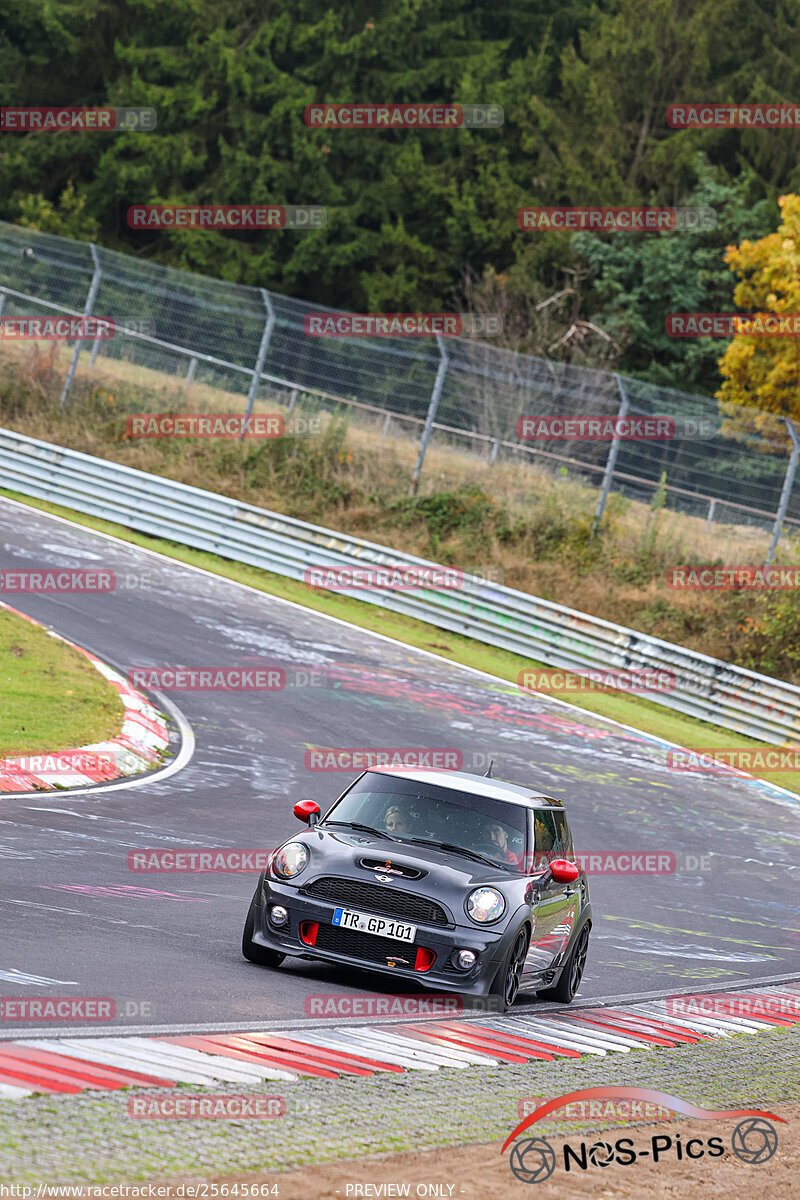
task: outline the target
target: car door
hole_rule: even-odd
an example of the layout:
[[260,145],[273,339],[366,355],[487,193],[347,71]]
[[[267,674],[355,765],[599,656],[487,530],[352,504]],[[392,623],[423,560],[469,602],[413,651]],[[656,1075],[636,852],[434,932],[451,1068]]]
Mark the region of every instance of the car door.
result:
[[523,972],[523,980],[549,969],[562,953],[569,942],[578,912],[579,894],[577,883],[569,884],[550,879],[540,888],[535,887],[536,877],[554,858],[569,858],[572,852],[570,833],[564,813],[558,810],[538,809],[534,811],[534,859],[533,896],[539,895],[533,909],[535,925]]

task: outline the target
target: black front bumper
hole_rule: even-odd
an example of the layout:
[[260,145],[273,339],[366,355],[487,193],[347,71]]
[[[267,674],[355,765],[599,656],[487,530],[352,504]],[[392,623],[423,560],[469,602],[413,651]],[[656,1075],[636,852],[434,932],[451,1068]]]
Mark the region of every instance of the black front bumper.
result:
[[[416,922],[417,934],[414,944],[333,926],[333,914],[337,904],[306,896],[296,887],[263,877],[257,889],[253,943],[282,953],[374,971],[412,981],[427,988],[476,996],[486,996],[519,928],[519,920],[504,921],[502,930],[481,930],[473,925],[434,926]],[[477,956],[476,964],[466,972],[452,966],[451,957],[455,949],[471,949]],[[267,915],[275,903],[285,907],[289,915],[288,923],[279,929],[272,926]],[[418,947],[432,951],[436,957],[427,971],[413,969]],[[300,937],[300,925],[305,922],[317,922],[319,927],[315,945],[308,945]]]

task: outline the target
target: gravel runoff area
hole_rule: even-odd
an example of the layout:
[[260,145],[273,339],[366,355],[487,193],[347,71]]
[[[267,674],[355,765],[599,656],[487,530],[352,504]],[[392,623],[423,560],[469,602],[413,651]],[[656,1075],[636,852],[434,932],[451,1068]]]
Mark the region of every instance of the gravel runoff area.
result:
[[[740,1034],[711,1043],[547,1063],[412,1072],[363,1078],[266,1083],[258,1090],[235,1085],[84,1093],[72,1096],[38,1096],[0,1101],[0,1183],[22,1185],[53,1184],[124,1184],[253,1178],[252,1172],[273,1172],[280,1200],[309,1200],[315,1196],[389,1196],[398,1192],[351,1190],[358,1181],[399,1179],[377,1156],[404,1154],[417,1177],[443,1186],[431,1196],[488,1200],[525,1187],[515,1182],[498,1148],[519,1122],[518,1104],[527,1097],[553,1097],[583,1088],[617,1085],[656,1089],[704,1108],[773,1108],[800,1100],[800,1029],[782,1028],[756,1034]],[[222,1094],[283,1096],[285,1115],[266,1120],[142,1119],[127,1115],[132,1098]],[[800,1113],[793,1105],[794,1120],[779,1126],[780,1148],[770,1163],[752,1166],[732,1161],[745,1186],[794,1164],[794,1186],[800,1173],[797,1140],[791,1141]],[[689,1169],[717,1177],[731,1166],[730,1147],[723,1158],[689,1165],[666,1160],[660,1173],[665,1181]],[[466,1167],[476,1153],[489,1163],[499,1191],[478,1186],[477,1163]],[[644,1162],[627,1169],[624,1188],[597,1194],[638,1195],[632,1173],[645,1179]],[[555,1139],[564,1134],[565,1124],[546,1119],[536,1124],[534,1134]],[[609,1126],[609,1122],[597,1118],[569,1125],[569,1137]],[[680,1120],[687,1128],[701,1126],[706,1137],[718,1132],[722,1122]],[[540,1186],[539,1196],[555,1195],[555,1178]],[[423,1151],[436,1151],[425,1171],[420,1175]],[[654,1190],[653,1178],[641,1195],[675,1195]],[[440,1166],[449,1162],[447,1179]],[[773,1200],[784,1193],[771,1189]]]

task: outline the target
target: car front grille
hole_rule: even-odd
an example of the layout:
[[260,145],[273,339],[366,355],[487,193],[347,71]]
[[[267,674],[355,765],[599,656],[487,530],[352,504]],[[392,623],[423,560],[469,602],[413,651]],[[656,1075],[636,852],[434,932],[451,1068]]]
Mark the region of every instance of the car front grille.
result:
[[393,959],[405,968],[413,968],[416,959],[417,947],[414,943],[405,943],[392,938],[382,937],[320,923],[315,942],[315,948],[329,951],[364,961],[386,965],[388,959]]
[[379,915],[436,926],[448,926],[450,922],[444,909],[437,903],[426,898],[397,889],[391,884],[385,886],[343,878],[325,877],[313,881],[302,890],[303,894],[315,899],[325,900],[338,905],[349,906]]

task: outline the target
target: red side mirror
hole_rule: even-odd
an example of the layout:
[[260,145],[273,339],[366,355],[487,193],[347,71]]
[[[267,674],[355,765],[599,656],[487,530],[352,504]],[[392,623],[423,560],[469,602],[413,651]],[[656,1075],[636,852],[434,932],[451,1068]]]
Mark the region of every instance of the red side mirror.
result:
[[549,864],[553,879],[557,882],[567,883],[572,882],[578,878],[580,873],[578,866],[574,863],[564,859],[556,859]]
[[293,807],[293,813],[296,818],[305,823],[313,826],[319,818],[320,812],[319,805],[314,801],[310,799],[298,801]]

